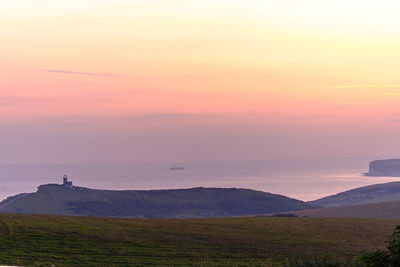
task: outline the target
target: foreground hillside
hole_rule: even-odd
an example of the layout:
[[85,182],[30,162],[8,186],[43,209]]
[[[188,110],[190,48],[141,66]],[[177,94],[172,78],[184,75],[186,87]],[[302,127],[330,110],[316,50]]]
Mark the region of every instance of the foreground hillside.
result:
[[131,190],[127,191],[105,190],[98,190],[79,187],[67,188],[61,185],[50,184],[40,186],[37,192],[28,194],[21,194],[7,199],[0,203],[0,212],[42,214],[77,215],[123,217],[173,218],[221,217],[241,216],[263,214],[313,208],[313,206],[304,202],[279,195],[246,189],[224,188],[202,188],[167,190]]
[[269,266],[273,263],[284,262],[284,258],[291,258],[297,256],[332,255],[340,257],[357,254],[361,250],[371,250],[384,247],[386,237],[393,232],[394,228],[400,221],[376,219],[338,219],[316,218],[282,218],[260,217],[203,219],[134,219],[69,216],[6,214],[0,214],[0,264],[26,265],[58,266],[148,266]]
[[389,202],[384,202],[363,204],[344,206],[340,206],[310,210],[298,211],[290,212],[299,216],[316,217],[329,217],[368,218],[381,218],[400,219],[400,201],[391,201]]
[[339,193],[338,194],[326,197],[313,201],[308,202],[309,204],[318,206],[327,207],[343,206],[360,204],[373,203],[393,201],[400,200],[400,182],[389,182],[391,183],[378,184],[362,187]]

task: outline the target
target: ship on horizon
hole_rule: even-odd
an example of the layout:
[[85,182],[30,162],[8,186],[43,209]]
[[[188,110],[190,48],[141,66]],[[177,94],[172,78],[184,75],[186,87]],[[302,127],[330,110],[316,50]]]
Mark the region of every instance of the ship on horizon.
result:
[[185,170],[185,168],[181,166],[173,166],[175,167],[170,167],[169,170]]

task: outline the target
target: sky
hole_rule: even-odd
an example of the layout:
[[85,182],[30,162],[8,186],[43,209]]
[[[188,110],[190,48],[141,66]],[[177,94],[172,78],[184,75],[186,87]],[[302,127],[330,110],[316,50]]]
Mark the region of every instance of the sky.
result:
[[57,0],[15,0],[0,2],[0,163],[158,162],[256,160],[284,158],[400,157],[400,77],[400,21],[398,1],[254,0],[168,0]]

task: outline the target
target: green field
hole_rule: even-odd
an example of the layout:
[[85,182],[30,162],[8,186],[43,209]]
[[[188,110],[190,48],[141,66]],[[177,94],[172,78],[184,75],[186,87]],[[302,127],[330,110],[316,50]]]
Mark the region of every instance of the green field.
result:
[[40,265],[47,266],[54,264],[58,266],[149,266],[153,265],[170,266],[269,266],[275,263],[283,262],[285,258],[292,258],[296,256],[334,255],[340,257],[357,254],[361,250],[371,250],[384,247],[387,236],[393,232],[394,228],[400,221],[396,220],[368,219],[288,218],[253,217],[214,219],[127,219],[38,215],[0,214],[0,264]]

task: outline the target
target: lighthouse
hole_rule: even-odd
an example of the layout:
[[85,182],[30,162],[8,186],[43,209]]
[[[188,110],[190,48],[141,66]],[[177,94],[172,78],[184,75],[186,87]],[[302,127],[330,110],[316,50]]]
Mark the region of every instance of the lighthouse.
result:
[[67,188],[73,188],[72,181],[68,181],[68,179],[67,175],[64,175],[63,179],[63,183],[62,185]]

